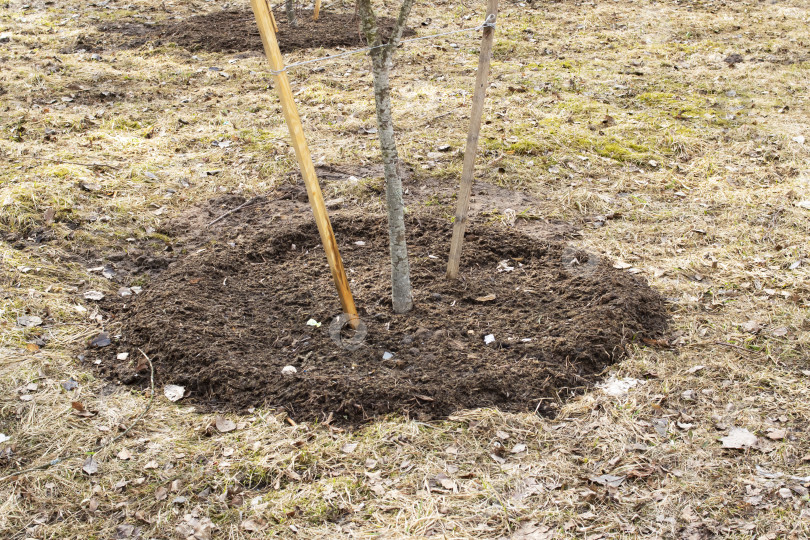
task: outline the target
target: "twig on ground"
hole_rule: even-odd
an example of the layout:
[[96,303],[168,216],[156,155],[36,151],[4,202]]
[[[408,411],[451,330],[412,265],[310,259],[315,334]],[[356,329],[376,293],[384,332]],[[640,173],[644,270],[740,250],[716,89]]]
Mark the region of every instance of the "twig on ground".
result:
[[54,459],[45,464],[18,471],[0,478],[0,482],[4,482],[8,480],[14,480],[26,474],[40,470],[44,470],[68,460],[83,456],[87,454],[95,454],[126,436],[142,419],[152,407],[155,397],[154,368],[151,359],[140,349],[138,349],[148,362],[150,369],[150,377],[151,395],[146,407],[134,420],[127,429],[106,443],[101,444],[90,450],[83,452],[78,452],[68,456]]
[[91,163],[75,162],[71,161],[59,160],[47,158],[41,158],[42,160],[59,164],[68,164],[81,166],[93,168],[106,168],[118,170],[120,167],[112,165],[107,164]]
[[267,198],[262,195],[253,197],[253,198],[235,208],[232,209],[226,212],[207,224],[206,227],[209,227],[225,218],[234,213],[246,207],[254,204],[260,200]]
[[491,161],[486,164],[486,168],[490,168],[497,164],[501,161],[506,157],[506,154],[502,154],[497,157]]
[[449,115],[453,113],[450,111],[438,115],[428,120],[426,124],[428,126],[433,122],[439,119]]
[[717,345],[724,346],[736,349],[744,352],[750,354],[754,354],[760,351],[754,351],[741,346],[725,342],[719,341],[715,341],[711,342],[698,342],[686,345],[689,346],[704,346]]

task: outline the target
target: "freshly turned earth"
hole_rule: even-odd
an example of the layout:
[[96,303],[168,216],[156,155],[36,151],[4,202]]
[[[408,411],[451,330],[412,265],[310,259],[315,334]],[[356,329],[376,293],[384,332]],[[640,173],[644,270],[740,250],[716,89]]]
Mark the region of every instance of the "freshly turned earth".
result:
[[[106,22],[98,26],[99,33],[82,36],[77,40],[74,49],[83,49],[89,51],[101,51],[113,48],[136,48],[148,44],[159,45],[172,43],[191,51],[238,53],[263,53],[263,46],[253,12],[250,8],[224,10],[152,24],[144,23],[141,19],[120,20],[112,23]],[[275,14],[279,29],[277,36],[281,52],[287,52],[303,49],[350,47],[366,47],[365,39],[359,30],[359,19],[351,12],[344,13],[325,10],[321,12],[318,21],[312,20],[312,12],[307,10],[302,11],[295,27],[288,24],[283,10],[277,10]],[[388,17],[378,17],[378,25],[384,39],[389,36],[396,20]],[[406,27],[403,36],[415,36],[415,30]]]
[[[384,217],[342,213],[333,217],[333,225],[367,333],[362,346],[353,351],[340,347],[330,336],[329,326],[340,308],[316,228],[307,213],[288,216],[261,211],[266,221],[258,228],[256,222],[230,229],[206,243],[204,251],[192,250],[153,279],[143,293],[117,309],[125,348],[141,347],[153,360],[158,385],[175,384],[187,387],[186,400],[211,409],[241,410],[261,405],[285,409],[294,419],[355,423],[387,413],[401,413],[425,419],[444,417],[459,409],[496,406],[506,411],[535,411],[552,415],[562,401],[592,385],[606,366],[624,357],[627,343],[660,337],[668,322],[663,299],[640,279],[554,241],[538,241],[512,229],[491,225],[471,225],[464,249],[461,280],[449,283],[444,276],[451,224],[428,216],[410,217],[408,225],[415,309],[406,315],[394,315],[391,310],[387,231]],[[126,362],[105,359],[100,368],[109,376],[126,383],[146,385],[149,370],[136,373],[136,355]],[[283,377],[282,369],[291,364],[298,372]],[[323,323],[320,327],[306,325],[310,319]],[[486,345],[485,336],[492,334],[496,341]]]

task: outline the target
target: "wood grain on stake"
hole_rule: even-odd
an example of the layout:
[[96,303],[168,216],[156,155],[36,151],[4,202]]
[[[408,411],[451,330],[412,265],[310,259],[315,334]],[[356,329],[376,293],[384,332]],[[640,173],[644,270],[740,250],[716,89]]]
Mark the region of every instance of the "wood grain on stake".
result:
[[[447,269],[447,277],[452,280],[458,277],[460,259],[468,217],[468,213],[476,154],[490,65],[491,54],[495,29],[491,27],[484,27],[473,100],[470,125],[466,146],[459,192]],[[487,19],[492,18],[492,23],[497,18],[498,0],[488,0],[487,13]]]
[[286,72],[282,72],[284,65],[274,30],[272,14],[269,9],[266,0],[250,0],[257,21],[267,58],[275,74],[284,117],[290,132],[294,148],[305,184],[322,242],[344,313],[349,315],[351,327],[356,327],[359,321],[354,301],[349,286],[346,274],[326,209],[323,197],[309,149],[304,136],[301,121],[294,100]]
[[321,6],[321,0],[315,0],[314,9],[313,20],[317,21],[319,19],[319,15]]

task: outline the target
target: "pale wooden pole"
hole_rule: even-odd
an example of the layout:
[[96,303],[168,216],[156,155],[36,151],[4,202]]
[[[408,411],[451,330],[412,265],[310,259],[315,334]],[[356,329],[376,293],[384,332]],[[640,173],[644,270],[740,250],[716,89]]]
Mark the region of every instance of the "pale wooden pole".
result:
[[321,0],[315,0],[314,7],[314,9],[313,20],[317,21],[319,19],[319,15],[321,6]]
[[351,327],[356,327],[359,321],[346,274],[326,209],[323,197],[309,149],[304,136],[303,129],[290,86],[274,30],[272,14],[266,0],[250,0],[257,21],[267,58],[275,75],[284,117],[290,132],[292,142],[298,161],[324,249],[339,296],[343,312],[349,316]]
[[[466,145],[461,179],[447,269],[447,277],[455,280],[458,276],[460,259],[468,217],[469,206],[476,155],[490,66],[491,54],[494,38],[494,27],[484,27],[472,107],[470,125]],[[497,17],[498,5],[498,0],[488,0],[487,13],[487,21],[494,22]]]

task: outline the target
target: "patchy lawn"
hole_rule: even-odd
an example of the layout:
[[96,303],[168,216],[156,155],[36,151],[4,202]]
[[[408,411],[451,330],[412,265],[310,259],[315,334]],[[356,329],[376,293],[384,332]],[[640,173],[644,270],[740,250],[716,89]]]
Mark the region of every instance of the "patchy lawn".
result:
[[[282,412],[261,408],[242,415],[203,414],[158,392],[150,410],[131,431],[87,461],[87,454],[0,483],[0,535],[4,538],[226,538],[376,536],[386,537],[519,538],[711,537],[800,538],[810,536],[810,406],[803,401],[810,390],[810,9],[805,2],[620,1],[504,3],[498,26],[477,176],[485,184],[520,192],[519,206],[489,208],[485,214],[492,223],[568,223],[570,245],[620,262],[619,268],[645,278],[668,299],[673,323],[667,341],[635,345],[604,376],[635,385],[617,396],[596,388],[560,394],[555,418],[485,409],[458,412],[446,420],[425,422],[393,416],[350,430],[324,423],[294,423]],[[187,49],[169,40],[135,39],[149,28],[203,16],[215,20],[223,4],[148,0],[89,3],[10,0],[0,5],[0,255],[0,476],[103,445],[131,425],[150,403],[149,392],[105,381],[83,354],[88,340],[117,326],[85,293],[93,289],[113,298],[122,286],[147,288],[165,260],[186,254],[165,224],[216,197],[276,196],[295,183],[296,164],[265,60],[252,48],[238,53]],[[444,195],[414,198],[410,208],[450,219],[465,139],[480,36],[458,35],[402,46],[394,63],[394,105],[402,160],[412,169],[412,183]],[[324,179],[324,193],[356,211],[379,212],[382,204],[373,100],[368,59],[361,55],[290,70],[291,80],[316,163],[366,171],[353,182]],[[410,23],[420,35],[476,25],[483,19],[484,2],[417,4]],[[106,265],[119,270],[128,259],[150,268],[121,282],[104,276]],[[339,51],[317,47],[285,54],[290,63]],[[332,2],[323,9],[350,14],[353,6]]]

